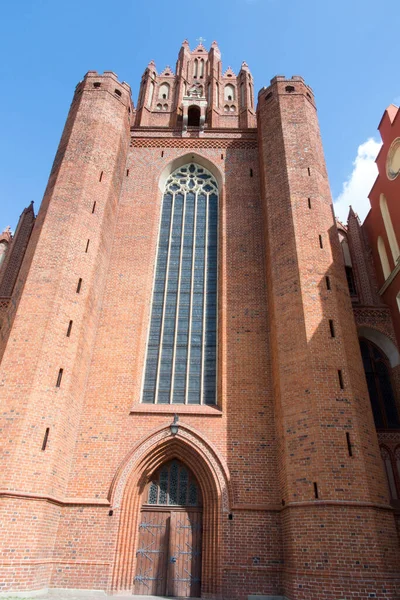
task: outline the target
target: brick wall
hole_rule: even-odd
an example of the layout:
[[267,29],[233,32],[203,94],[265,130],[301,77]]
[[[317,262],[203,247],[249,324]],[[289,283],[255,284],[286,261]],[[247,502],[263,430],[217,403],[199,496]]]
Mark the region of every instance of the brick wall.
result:
[[[135,574],[138,524],[144,486],[154,469],[173,457],[186,462],[198,478],[204,501],[202,595],[209,598],[244,599],[250,594],[284,595],[292,600],[382,597],[395,599],[397,580],[397,538],[359,353],[357,337],[334,220],[312,91],[298,77],[290,80],[278,77],[260,94],[258,129],[191,131],[187,136],[169,127],[134,128],[128,85],[119,83],[114,73],[89,73],[77,88],[27,254],[26,279],[0,369],[3,396],[1,472],[2,550],[0,566],[3,591],[61,587],[131,591]],[[219,183],[218,406],[142,405],[140,395],[149,323],[162,194],[160,183],[176,165],[194,161],[211,170]],[[179,414],[180,431],[174,438],[168,429],[175,413]],[[353,456],[349,456],[346,433],[350,434]],[[60,387],[55,386],[60,367],[63,371]],[[42,450],[46,428],[50,429],[46,448]],[[342,370],[344,389],[339,386],[338,369]],[[334,338],[328,320],[333,320]]]

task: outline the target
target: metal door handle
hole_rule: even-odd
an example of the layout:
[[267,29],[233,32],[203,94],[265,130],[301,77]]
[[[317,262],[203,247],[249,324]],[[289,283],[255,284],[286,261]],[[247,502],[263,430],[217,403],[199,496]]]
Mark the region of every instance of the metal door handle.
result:
[[170,559],[171,564],[172,563],[176,563],[177,562],[177,558],[174,556],[173,555]]

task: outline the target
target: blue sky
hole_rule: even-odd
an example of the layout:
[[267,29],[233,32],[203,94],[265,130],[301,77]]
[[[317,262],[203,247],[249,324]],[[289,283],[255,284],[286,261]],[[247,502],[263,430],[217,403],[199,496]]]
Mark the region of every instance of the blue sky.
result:
[[167,64],[174,68],[181,43],[186,37],[193,48],[199,35],[205,38],[207,48],[215,38],[221,50],[224,68],[231,66],[237,73],[242,61],[246,60],[253,74],[257,91],[268,83],[275,74],[302,75],[315,92],[332,193],[335,199],[342,195],[338,208],[352,202],[361,214],[367,207],[366,195],[375,176],[373,160],[379,145],[367,141],[372,138],[379,142],[377,126],[386,105],[400,102],[399,54],[398,43],[400,8],[399,1],[347,0],[204,0],[197,2],[118,0],[71,0],[64,2],[53,0],[19,0],[2,3],[0,30],[0,72],[2,84],[0,99],[0,230],[7,225],[15,227],[21,210],[33,199],[38,210],[74,90],[76,84],[88,70],[112,70],[131,85],[136,103],[140,78],[149,60],[154,58],[159,71]]

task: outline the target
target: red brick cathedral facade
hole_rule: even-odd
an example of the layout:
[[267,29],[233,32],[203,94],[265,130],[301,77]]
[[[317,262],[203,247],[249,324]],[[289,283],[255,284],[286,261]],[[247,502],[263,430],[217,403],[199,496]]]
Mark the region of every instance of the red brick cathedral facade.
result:
[[[127,83],[120,83],[113,72],[91,72],[78,84],[37,219],[31,206],[24,211],[13,240],[7,230],[0,240],[1,395],[0,590],[2,594],[58,588],[93,589],[116,593],[231,599],[337,600],[399,597],[398,542],[395,523],[398,476],[394,461],[383,463],[377,435],[387,452],[396,453],[398,421],[396,404],[399,361],[379,350],[379,335],[386,337],[399,356],[390,315],[379,299],[365,240],[354,215],[351,248],[353,262],[345,268],[333,212],[313,93],[301,77],[276,77],[259,92],[256,109],[252,76],[245,62],[237,76],[230,68],[224,72],[217,43],[191,51],[186,41],[180,50],[175,73],[168,67],[159,75],[153,62],[145,69],[135,110]],[[382,423],[377,433],[366,380],[348,285],[354,266],[365,259],[358,290],[370,289],[363,307],[360,295],[355,301],[364,341],[379,380],[379,364],[386,368],[389,401],[381,397]],[[341,227],[342,246],[351,232]]]

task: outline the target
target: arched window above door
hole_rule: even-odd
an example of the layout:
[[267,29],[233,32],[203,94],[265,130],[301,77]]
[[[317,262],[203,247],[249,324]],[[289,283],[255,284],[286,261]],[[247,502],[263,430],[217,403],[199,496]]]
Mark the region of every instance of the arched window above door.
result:
[[360,345],[363,362],[368,388],[375,424],[377,428],[400,428],[400,423],[390,376],[390,366],[387,358],[381,350],[374,344],[368,340],[360,339]]
[[202,505],[201,496],[201,492],[196,479],[190,470],[178,460],[174,460],[160,467],[152,477],[145,494],[145,503],[150,505],[179,506],[191,506],[196,507]]

